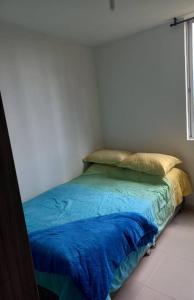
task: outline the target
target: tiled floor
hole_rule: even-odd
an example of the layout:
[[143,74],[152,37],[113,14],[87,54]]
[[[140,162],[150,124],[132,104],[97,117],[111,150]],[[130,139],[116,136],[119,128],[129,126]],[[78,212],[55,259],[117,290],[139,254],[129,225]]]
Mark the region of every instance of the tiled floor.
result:
[[130,278],[126,282],[124,285],[113,298],[115,300],[188,300],[194,300],[194,207],[187,205],[174,219],[158,240],[156,248],[152,250],[151,255],[143,258],[138,267]]

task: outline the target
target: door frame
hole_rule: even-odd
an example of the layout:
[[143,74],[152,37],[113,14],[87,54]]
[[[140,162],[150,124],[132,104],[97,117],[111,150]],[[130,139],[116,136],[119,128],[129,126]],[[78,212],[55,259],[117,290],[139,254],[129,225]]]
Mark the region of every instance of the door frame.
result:
[[37,287],[35,279],[33,266],[24,216],[21,199],[17,178],[7,125],[2,100],[0,93],[0,260],[1,264],[0,271],[0,299],[5,300],[11,300],[15,299],[22,300],[37,300],[39,299]]

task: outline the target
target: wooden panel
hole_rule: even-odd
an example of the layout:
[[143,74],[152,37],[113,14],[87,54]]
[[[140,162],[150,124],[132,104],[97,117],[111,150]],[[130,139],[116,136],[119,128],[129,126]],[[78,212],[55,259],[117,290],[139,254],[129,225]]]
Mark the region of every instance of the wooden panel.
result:
[[2,100],[0,94],[0,300],[11,300],[15,299],[20,300],[34,300],[39,299],[35,280],[34,276],[31,256],[26,228],[24,218],[19,189],[17,179],[8,132],[3,107]]

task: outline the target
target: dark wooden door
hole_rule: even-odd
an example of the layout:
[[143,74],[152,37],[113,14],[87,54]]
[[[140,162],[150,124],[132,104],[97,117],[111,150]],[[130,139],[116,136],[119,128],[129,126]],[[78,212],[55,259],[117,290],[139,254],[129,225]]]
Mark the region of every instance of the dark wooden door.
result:
[[1,95],[0,96],[0,300],[35,300],[39,299],[36,285],[34,275],[26,228],[24,218],[20,195],[11,147],[6,122]]

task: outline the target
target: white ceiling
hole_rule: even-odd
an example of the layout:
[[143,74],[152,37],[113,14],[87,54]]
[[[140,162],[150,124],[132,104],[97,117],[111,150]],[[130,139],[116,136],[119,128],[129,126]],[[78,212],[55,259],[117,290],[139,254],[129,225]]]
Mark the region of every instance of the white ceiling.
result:
[[24,26],[30,29],[74,40],[89,45],[97,45],[126,36],[142,30],[150,28],[170,20],[173,16],[180,16],[194,11],[194,0],[115,0],[116,8],[113,12],[109,8],[109,0],[0,0],[0,20]]

